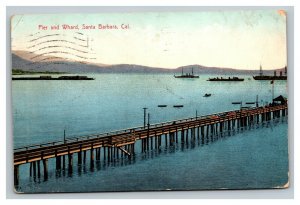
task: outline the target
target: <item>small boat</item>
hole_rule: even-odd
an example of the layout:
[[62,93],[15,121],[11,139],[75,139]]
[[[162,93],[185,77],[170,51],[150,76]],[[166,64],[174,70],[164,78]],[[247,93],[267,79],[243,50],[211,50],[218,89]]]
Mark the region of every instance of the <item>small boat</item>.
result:
[[206,93],[203,97],[210,97],[212,95],[210,93]]
[[255,104],[257,102],[247,102],[244,104]]
[[232,104],[241,104],[241,102],[232,102]]
[[167,105],[158,105],[158,107],[167,107]]
[[179,108],[183,107],[183,105],[173,105],[174,108]]

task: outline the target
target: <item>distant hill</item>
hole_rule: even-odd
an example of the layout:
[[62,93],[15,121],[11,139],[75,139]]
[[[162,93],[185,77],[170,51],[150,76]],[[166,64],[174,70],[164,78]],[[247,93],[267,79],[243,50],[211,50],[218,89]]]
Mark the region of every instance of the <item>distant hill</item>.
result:
[[[129,64],[103,65],[105,64],[90,64],[86,62],[75,62],[67,61],[37,62],[31,61],[27,54],[26,55],[21,51],[12,54],[12,69],[20,69],[26,71],[39,71],[43,72],[47,71],[54,72],[79,73],[168,73],[177,74],[181,73],[183,68],[183,72],[191,72],[193,68],[195,74],[233,74],[258,74],[259,70],[240,70],[228,68],[208,67],[200,65],[190,65],[179,67],[175,69],[158,68],[139,65]],[[263,72],[267,75],[272,75],[274,71],[271,70]]]

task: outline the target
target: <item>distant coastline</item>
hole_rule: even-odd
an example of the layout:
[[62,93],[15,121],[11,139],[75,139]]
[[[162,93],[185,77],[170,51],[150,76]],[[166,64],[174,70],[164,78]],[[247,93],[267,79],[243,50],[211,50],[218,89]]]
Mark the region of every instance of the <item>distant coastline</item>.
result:
[[46,71],[28,71],[20,69],[12,69],[12,75],[31,75],[46,74],[66,74],[66,72],[62,72]]
[[[150,67],[141,65],[129,64],[116,64],[112,65],[100,64],[96,64],[85,62],[80,62],[64,60],[56,61],[31,61],[29,52],[23,51],[12,51],[12,68],[27,71],[35,73],[25,73],[28,74],[59,74],[66,73],[70,74],[103,73],[148,73],[152,74],[157,73],[168,73],[172,75],[181,73],[182,69],[186,72],[190,72],[194,70],[195,75],[209,74],[224,75],[258,75],[260,70],[252,69],[246,70],[230,68],[216,67],[211,67],[197,64],[181,66],[176,68],[170,68]],[[264,75],[272,75],[276,70],[276,72],[285,70],[283,68],[275,68],[272,70],[264,70]],[[20,73],[21,75],[24,73]]]

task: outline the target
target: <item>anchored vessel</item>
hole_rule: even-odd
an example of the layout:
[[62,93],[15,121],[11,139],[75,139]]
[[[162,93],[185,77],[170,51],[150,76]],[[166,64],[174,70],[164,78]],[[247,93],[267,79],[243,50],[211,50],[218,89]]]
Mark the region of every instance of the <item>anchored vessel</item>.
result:
[[206,81],[244,81],[244,78],[232,77],[233,78],[229,77],[227,78],[219,77],[221,78],[217,77],[215,78],[210,78]]
[[252,77],[256,80],[287,80],[287,68],[285,65],[285,75],[282,75],[282,71],[280,71],[280,75],[278,76],[276,75],[276,71],[274,71],[274,75],[272,76],[263,75],[263,72],[261,64],[260,67],[260,72],[258,76],[254,76]]
[[173,105],[174,108],[179,108],[183,107],[183,105]]
[[55,78],[54,78],[51,76],[40,76],[38,77],[13,77],[12,80],[94,80],[94,78],[92,78],[85,76],[62,76]]
[[192,73],[185,73],[184,75],[183,71],[183,67],[182,70],[182,74],[179,76],[174,75],[175,78],[199,78],[199,76],[195,75],[194,76],[193,69],[192,67]]

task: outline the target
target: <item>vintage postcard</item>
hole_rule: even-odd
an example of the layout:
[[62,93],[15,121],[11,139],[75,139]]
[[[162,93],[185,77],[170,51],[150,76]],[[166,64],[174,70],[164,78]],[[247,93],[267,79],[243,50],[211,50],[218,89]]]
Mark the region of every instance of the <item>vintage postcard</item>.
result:
[[15,15],[11,18],[12,102],[14,157],[14,185],[16,193],[90,192],[187,190],[250,189],[289,188],[288,131],[287,43],[286,26],[287,13],[283,10],[232,11],[186,12],[142,12],[120,13]]

